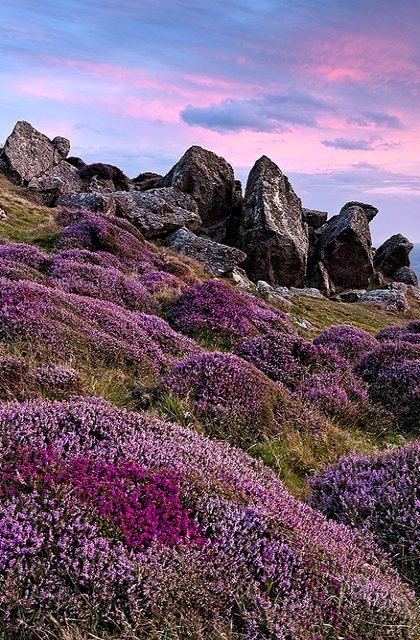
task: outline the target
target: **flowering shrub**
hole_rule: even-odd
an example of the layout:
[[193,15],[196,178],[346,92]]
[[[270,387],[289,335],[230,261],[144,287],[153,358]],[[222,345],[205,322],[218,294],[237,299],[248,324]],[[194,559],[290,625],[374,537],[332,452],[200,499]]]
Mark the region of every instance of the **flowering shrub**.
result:
[[105,267],[89,264],[81,264],[71,260],[56,258],[49,272],[49,277],[65,291],[103,300],[108,300],[133,311],[141,311],[152,314],[157,308],[153,299],[144,286],[135,280],[126,276],[112,266]]
[[0,338],[10,341],[31,340],[32,348],[49,355],[53,352],[55,359],[68,359],[72,357],[99,358],[108,363],[124,363],[147,376],[158,377],[170,363],[171,358],[177,358],[197,352],[198,348],[194,342],[172,330],[162,319],[140,313],[134,313],[109,302],[82,297],[24,281],[16,283],[2,278],[0,282]]
[[11,636],[51,635],[54,619],[63,627],[71,619],[82,634],[109,634],[122,628],[139,637],[157,637],[173,629],[173,636],[203,639],[227,637],[244,640],[331,637],[330,630],[346,638],[414,640],[414,600],[375,545],[356,532],[326,519],[292,497],[270,471],[227,444],[210,441],[189,430],[134,413],[118,410],[98,399],[80,399],[62,403],[38,401],[0,406],[0,438],[3,444],[0,514],[0,614],[2,632]]
[[361,355],[373,349],[377,346],[376,340],[366,331],[360,328],[350,325],[338,325],[325,330],[313,340],[314,344],[328,346],[334,348],[345,358],[349,361],[353,362],[358,359]]
[[230,288],[219,280],[207,280],[190,288],[173,303],[169,308],[172,323],[179,330],[191,336],[202,336],[206,334],[216,341],[225,342],[229,344],[262,332],[276,331],[281,332],[293,332],[291,326],[285,314],[278,309],[270,307],[261,300],[239,292]]
[[37,282],[43,281],[44,277],[40,272],[22,263],[16,262],[12,260],[6,259],[0,257],[0,278],[7,278],[13,280],[27,280]]
[[396,419],[397,424],[401,429],[418,433],[420,422],[420,359],[418,360],[405,360],[396,364],[383,367],[375,378],[370,382],[369,389],[369,393],[371,398],[382,405],[393,413]]
[[45,365],[36,368],[33,373],[35,382],[41,387],[47,389],[71,392],[77,390],[79,381],[77,372],[73,369],[57,365]]
[[156,300],[167,303],[172,301],[183,293],[184,293],[188,286],[185,282],[176,276],[163,271],[151,271],[140,276],[139,281],[152,295]]
[[386,327],[377,333],[376,337],[378,341],[402,341],[416,344],[420,344],[420,321],[412,321],[404,326],[392,326]]
[[420,345],[396,341],[398,342],[386,342],[381,344],[371,351],[366,354],[355,364],[355,372],[368,382],[374,381],[382,369],[389,367],[397,366],[406,360],[420,360]]
[[413,443],[395,450],[371,456],[348,456],[314,476],[310,482],[311,491],[310,502],[327,516],[345,524],[373,533],[381,545],[389,552],[392,559],[403,575],[420,588],[419,570],[420,545],[418,535],[420,524],[420,506],[416,497],[420,479],[420,443]]
[[165,378],[163,388],[168,393],[187,401],[192,411],[206,425],[208,433],[231,441],[242,446],[251,446],[263,436],[276,431],[273,409],[278,393],[276,385],[252,366],[234,355],[214,352],[200,354],[175,364]]
[[128,191],[128,178],[119,168],[113,165],[102,163],[95,163],[87,165],[85,164],[79,168],[79,175],[84,180],[89,180],[95,176],[101,179],[107,180],[111,180],[114,184],[115,189],[121,191]]
[[48,265],[50,261],[49,257],[44,254],[34,246],[22,243],[23,244],[12,244],[0,245],[0,261],[5,260],[16,262],[24,265],[38,271],[44,270]]

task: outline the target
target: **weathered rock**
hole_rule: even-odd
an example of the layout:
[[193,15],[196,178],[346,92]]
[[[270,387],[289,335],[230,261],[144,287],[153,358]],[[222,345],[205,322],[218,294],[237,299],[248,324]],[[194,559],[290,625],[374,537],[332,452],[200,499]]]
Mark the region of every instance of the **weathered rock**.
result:
[[325,266],[321,260],[316,260],[309,263],[308,270],[308,283],[313,287],[318,289],[326,295],[328,296],[332,294],[334,290],[332,283],[327,270]]
[[396,282],[402,283],[416,287],[418,286],[418,280],[416,272],[411,268],[407,266],[400,267],[393,275],[392,279]]
[[206,234],[213,239],[221,242],[225,240],[228,222],[238,205],[237,200],[237,188],[232,167],[225,159],[199,146],[192,146],[161,181],[158,186],[169,187],[174,187],[194,197],[203,223],[202,234]]
[[304,287],[300,288],[292,287],[290,289],[290,294],[294,296],[301,296],[322,299],[326,297],[322,294],[319,289],[312,287]]
[[116,211],[116,206],[115,199],[112,194],[103,194],[98,192],[96,193],[69,193],[58,197],[56,201],[55,205],[59,207],[71,209],[87,209],[87,210],[103,212],[109,215],[114,215]]
[[149,172],[140,173],[136,178],[134,178],[132,182],[135,184],[135,189],[142,191],[157,187],[159,182],[163,180],[163,176],[155,173]]
[[340,212],[341,213],[348,209],[352,208],[357,207],[362,209],[368,221],[371,222],[378,212],[378,209],[372,205],[356,201],[350,201],[345,204],[342,208]]
[[257,280],[256,286],[257,290],[261,295],[268,296],[273,293],[273,288],[270,284],[263,280],[259,280],[258,282]]
[[[350,203],[341,209],[340,214],[330,219],[323,228],[323,232],[316,247],[316,255],[318,259],[317,268],[321,265],[325,271],[323,278],[328,274],[331,292],[336,293],[351,288],[359,289],[367,287],[374,274],[371,239],[368,218],[363,208],[357,204]],[[317,278],[311,269],[311,285]],[[325,290],[320,281],[319,288]]]
[[303,208],[303,218],[306,223],[313,229],[317,229],[326,223],[328,216],[328,212],[315,210],[311,209]]
[[255,291],[256,287],[254,283],[249,279],[245,271],[236,265],[235,267],[226,273],[226,277],[237,287],[246,291]]
[[22,184],[27,184],[33,177],[39,177],[49,169],[63,160],[68,154],[70,147],[70,142],[64,138],[58,137],[51,140],[46,136],[38,131],[27,122],[19,121],[6,141],[1,157],[10,178]]
[[174,232],[162,241],[162,244],[176,251],[201,263],[208,272],[217,276],[222,276],[231,272],[236,266],[244,261],[246,256],[243,252],[236,248],[217,243],[209,239],[197,236],[184,227]]
[[197,212],[197,204],[191,196],[173,187],[166,188],[154,189],[143,192],[117,192],[113,194],[116,204],[117,214],[126,218],[140,230],[145,237],[151,238],[166,234],[182,227],[186,227],[191,230],[197,230],[201,224],[201,219]]
[[359,303],[368,302],[377,304],[383,306],[388,311],[404,312],[409,307],[405,293],[401,290],[393,288],[394,289],[381,289],[368,291],[359,298]]
[[0,222],[3,221],[7,220],[7,215],[5,211],[0,207]]
[[28,192],[31,194],[38,194],[45,205],[49,206],[53,206],[58,197],[65,194],[79,191],[82,187],[82,182],[79,176],[77,169],[65,161],[61,161],[56,165],[50,168],[39,177],[30,179],[28,186]]
[[264,155],[255,164],[250,173],[247,184],[240,233],[240,245],[248,256],[245,268],[253,280],[263,279],[274,285],[298,285],[302,283],[305,275],[309,242],[306,224],[304,223],[301,202],[293,190],[287,178],[281,171],[278,166]]
[[342,292],[333,296],[332,295],[332,300],[343,302],[352,303],[358,302],[362,296],[366,293],[366,289],[350,289]]
[[395,272],[402,267],[408,267],[410,264],[409,259],[409,255],[414,246],[407,238],[400,234],[395,234],[385,241],[377,250],[374,257],[374,266],[387,277],[392,277]]
[[94,193],[98,193],[109,194],[116,192],[115,186],[113,180],[104,178],[101,178],[95,174],[91,179],[87,186],[86,191]]

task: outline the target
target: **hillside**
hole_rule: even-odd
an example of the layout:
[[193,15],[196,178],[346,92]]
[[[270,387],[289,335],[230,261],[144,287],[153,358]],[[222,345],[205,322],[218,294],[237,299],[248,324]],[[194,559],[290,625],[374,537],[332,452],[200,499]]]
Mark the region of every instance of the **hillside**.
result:
[[[310,640],[413,640],[417,637],[418,541],[419,510],[415,498],[419,470],[420,360],[420,294],[409,267],[409,241],[398,237],[378,255],[372,255],[368,220],[377,210],[363,203],[348,203],[340,214],[316,228],[316,212],[305,213],[286,178],[264,158],[268,173],[250,178],[250,192],[265,205],[264,213],[242,196],[232,174],[230,196],[225,177],[215,184],[207,156],[205,188],[191,189],[190,156],[163,178],[145,173],[132,182],[117,170],[66,160],[68,149],[62,138],[42,141],[44,152],[31,154],[42,134],[30,131],[32,152],[3,153],[0,186],[0,390],[1,477],[0,536],[0,639],[85,639]],[[275,187],[293,221],[301,220],[301,235],[291,240],[266,202]],[[339,268],[339,261],[353,253],[353,267]],[[282,276],[277,268],[280,247],[286,247],[281,258]],[[219,176],[230,172],[219,158]],[[325,287],[313,281],[322,270]]]

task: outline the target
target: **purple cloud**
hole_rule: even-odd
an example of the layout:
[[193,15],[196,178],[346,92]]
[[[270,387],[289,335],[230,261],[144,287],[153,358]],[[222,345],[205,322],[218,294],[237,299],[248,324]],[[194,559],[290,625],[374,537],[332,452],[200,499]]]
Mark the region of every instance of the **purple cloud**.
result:
[[323,140],[321,141],[324,146],[336,149],[347,150],[352,151],[354,150],[371,151],[374,149],[374,141],[370,140],[365,140],[359,139],[359,140],[340,138],[342,137],[331,140]]

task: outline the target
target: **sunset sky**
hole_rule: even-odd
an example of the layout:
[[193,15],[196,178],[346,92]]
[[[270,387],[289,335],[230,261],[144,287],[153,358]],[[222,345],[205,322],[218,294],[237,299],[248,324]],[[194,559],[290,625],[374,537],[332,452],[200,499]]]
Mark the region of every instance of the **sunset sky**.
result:
[[264,153],[272,158],[289,177],[305,206],[336,213],[347,200],[356,199],[374,203],[382,211],[371,225],[376,243],[399,231],[420,243],[420,0],[216,0],[199,2],[194,0],[0,0],[0,142],[4,141],[17,119],[25,119],[49,135],[64,135],[72,139],[72,153],[88,161],[105,161],[122,167],[131,177],[143,171],[166,172],[190,145],[199,144],[227,158],[244,183],[251,164]]

